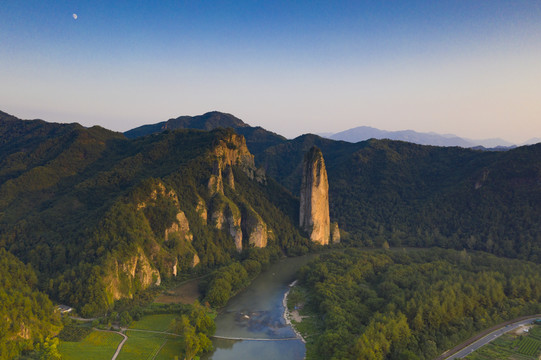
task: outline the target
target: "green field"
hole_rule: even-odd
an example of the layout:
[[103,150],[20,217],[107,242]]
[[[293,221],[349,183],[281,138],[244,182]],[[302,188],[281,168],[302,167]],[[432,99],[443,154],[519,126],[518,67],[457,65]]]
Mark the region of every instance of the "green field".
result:
[[143,360],[160,359],[173,359],[175,355],[180,357],[181,349],[180,338],[163,334],[151,333],[127,330],[126,333],[128,340],[123,347],[117,359],[120,360],[139,359]]
[[522,360],[537,360],[541,352],[541,326],[533,326],[527,334],[521,335],[506,334],[471,354],[465,359],[474,360],[505,359]]
[[59,346],[59,350],[64,360],[84,360],[88,359],[105,360],[110,360],[123,338],[118,334],[110,332],[96,331],[92,331],[86,338],[79,342],[60,342]]
[[131,324],[129,328],[134,329],[138,329],[158,331],[167,331],[171,330],[171,325],[174,319],[180,316],[174,314],[159,314],[155,315],[149,315],[143,316],[141,320],[135,321]]
[[[159,333],[142,331],[137,331],[128,329],[125,334],[129,337],[122,348],[117,359],[121,360],[136,359],[143,359],[170,360],[181,354],[181,346],[180,337],[176,336]],[[112,332],[98,331],[94,331],[81,341],[77,342],[69,342],[61,341],[59,350],[64,360],[79,360],[94,359],[98,360],[102,359],[110,360],[122,339],[120,335]],[[166,332],[171,330],[171,323],[178,316],[175,314],[159,314],[155,315],[145,315],[141,320],[133,322],[129,328],[150,331]]]

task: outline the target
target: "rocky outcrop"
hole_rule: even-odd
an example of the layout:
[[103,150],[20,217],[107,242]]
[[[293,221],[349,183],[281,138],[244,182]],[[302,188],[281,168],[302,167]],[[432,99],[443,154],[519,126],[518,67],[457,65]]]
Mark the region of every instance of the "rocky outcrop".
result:
[[191,262],[191,267],[193,268],[199,264],[200,263],[200,259],[197,254],[194,254],[193,257],[192,264]]
[[[158,181],[154,185],[147,199],[137,204],[137,209],[139,210],[147,208],[149,206],[156,206],[156,201],[158,200],[158,196],[167,197],[172,200],[178,210],[178,211],[173,222],[170,227],[165,230],[164,235],[165,242],[169,240],[173,234],[178,234],[181,240],[193,241],[193,235],[190,231],[189,222],[184,212],[180,208],[180,202],[175,191],[171,189],[168,191],[162,182]],[[206,221],[206,210],[202,204],[201,216],[204,216]],[[204,202],[201,198],[197,206],[198,211],[201,203],[204,204]]]
[[217,193],[224,194],[223,185],[222,166],[220,161],[216,160],[213,165],[213,169],[211,175],[209,179],[208,186],[209,192],[211,196]]
[[211,216],[211,222],[214,227],[219,230],[222,230],[225,219],[223,209],[218,209],[214,211],[213,212]]
[[177,233],[180,237],[180,238],[191,242],[193,239],[193,235],[190,231],[189,223],[183,211],[179,211],[176,216],[176,222],[173,222],[170,228],[165,230],[165,241],[168,241],[171,235]]
[[227,165],[225,169],[224,174],[225,179],[227,186],[234,190],[235,188],[235,183],[233,171],[231,167],[231,166]]
[[[193,249],[194,253],[190,252],[182,256],[181,261],[184,262],[186,258],[187,260],[188,258],[188,265],[190,268],[194,268],[196,266],[200,263],[200,259],[196,252]],[[179,259],[177,258],[176,257],[172,270],[172,275],[176,277],[179,271],[179,267],[181,268],[183,266],[179,266]]]
[[241,228],[241,218],[240,216],[236,216],[232,213],[231,212],[227,218],[229,226],[229,232],[234,241],[237,251],[242,251],[242,240],[243,238]]
[[486,169],[484,169],[480,178],[475,184],[475,190],[477,190],[481,188],[487,180],[490,173],[490,170]]
[[213,163],[213,169],[208,184],[209,193],[212,196],[218,193],[224,194],[224,175],[226,178],[226,184],[230,187],[234,189],[235,183],[231,166],[239,166],[246,175],[251,179],[264,179],[264,173],[260,170],[256,170],[254,161],[254,157],[249,151],[244,137],[231,132],[225,139],[219,141],[210,153],[211,160]]
[[27,340],[31,339],[31,333],[30,328],[25,325],[24,322],[21,322],[20,326],[20,330],[17,334],[17,335],[12,338],[12,340],[16,340],[18,338],[16,337]]
[[178,268],[177,270],[178,263],[178,259],[175,259],[175,262],[172,269],[172,275],[176,277],[177,275]]
[[197,206],[196,207],[196,211],[202,220],[204,224],[207,224],[208,215],[206,205],[203,199],[199,197],[198,200]]
[[[251,179],[255,179],[261,182],[266,181],[264,171],[260,170],[256,170],[253,156],[248,149],[244,137],[233,133],[231,133],[214,147],[210,154],[211,161],[213,161],[213,169],[208,184],[209,195],[212,199],[211,212],[211,222],[214,227],[220,230],[226,230],[233,239],[238,252],[242,251],[243,233],[241,226],[242,217],[236,204],[224,195],[224,186],[228,186],[231,190],[235,190],[235,182],[233,166],[239,168]],[[249,242],[255,246],[262,247],[266,246],[267,240],[267,235],[266,224],[257,220],[252,220],[253,225],[249,234]],[[197,210],[199,212],[199,204]]]
[[104,280],[106,287],[106,291],[109,297],[109,302],[120,299],[125,297],[132,298],[136,290],[145,289],[152,285],[159,285],[161,282],[160,272],[152,266],[149,260],[144,253],[142,249],[139,248],[136,254],[125,260],[110,259],[108,274]]
[[249,211],[246,216],[246,220],[244,223],[244,228],[248,238],[248,242],[250,246],[261,248],[266,247],[268,239],[268,231],[266,223],[262,219],[255,211]]
[[334,222],[332,222],[330,232],[331,230],[331,242],[332,244],[336,244],[340,243],[341,238],[338,223]]
[[237,206],[229,199],[223,195],[219,194],[213,199],[211,221],[214,227],[219,230],[227,230],[234,241],[236,249],[240,252],[242,249],[242,241],[243,237],[241,227],[241,213]]
[[316,147],[312,147],[305,156],[303,162],[303,166],[302,181],[300,199],[300,227],[309,234],[311,241],[324,245],[329,244],[330,234],[330,220],[329,211],[328,180],[324,160],[321,151]]
[[211,153],[212,156],[221,160],[222,168],[223,170],[227,164],[228,166],[236,165],[240,166],[245,172],[255,171],[254,157],[247,148],[245,138],[242,136],[231,132],[227,137],[222,140],[220,140]]

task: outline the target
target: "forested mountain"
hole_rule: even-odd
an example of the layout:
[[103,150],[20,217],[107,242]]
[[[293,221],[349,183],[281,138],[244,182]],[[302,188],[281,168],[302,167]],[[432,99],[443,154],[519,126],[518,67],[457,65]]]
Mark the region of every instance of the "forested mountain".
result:
[[155,124],[145,125],[129,130],[124,133],[126,137],[131,139],[154,133],[160,132],[166,130],[189,129],[196,129],[209,131],[218,128],[235,128],[233,129],[248,127],[248,125],[241,120],[230,114],[218,112],[214,111],[215,112],[209,112],[202,115],[194,116],[181,116],[177,118],[170,119],[166,121]]
[[[345,242],[361,246],[380,246],[386,241],[392,246],[445,247],[488,251],[499,255],[541,262],[541,143],[504,152],[491,152],[417,145],[398,141],[378,140],[350,143],[306,135],[290,140],[258,127],[251,127],[231,115],[213,112],[197,117],[182,117],[163,123],[139,128],[124,135],[99,127],[86,128],[76,124],[58,124],[37,120],[22,120],[0,112],[0,247],[16,257],[3,253],[9,263],[25,272],[30,287],[9,293],[7,282],[1,283],[5,302],[16,304],[24,294],[34,294],[25,309],[39,306],[51,308],[47,298],[76,307],[83,316],[108,311],[118,299],[129,298],[180,273],[215,269],[223,266],[222,276],[215,274],[207,285],[207,300],[220,307],[273,257],[305,253],[315,246],[299,228],[299,199],[304,154],[315,145],[321,150],[328,177],[331,221],[337,221]],[[55,332],[55,318],[35,311],[39,330],[33,333],[40,338]],[[26,319],[20,316],[8,336]]]
[[271,146],[288,141],[284,137],[259,127],[252,127],[230,114],[215,111],[196,116],[182,116],[155,124],[141,126],[123,133],[126,137],[131,139],[167,130],[187,129],[212,130],[218,128],[232,128],[237,133],[244,136],[247,144],[251,152],[255,154],[262,151]]
[[[264,168],[267,174],[289,189],[295,197],[300,192],[303,155],[313,146],[319,147],[323,154],[328,173],[331,220],[338,222],[339,227],[350,235],[349,240],[371,246],[380,246],[387,239],[391,245],[426,246],[435,245],[460,249],[464,248],[488,251],[502,256],[526,258],[537,262],[541,261],[541,190],[541,144],[522,147],[503,152],[484,151],[454,147],[423,146],[401,141],[371,140],[354,143],[332,140],[309,134],[290,140],[274,137],[263,129],[242,125],[234,131],[247,133],[247,145],[255,157],[256,164]],[[201,117],[228,118],[229,114],[209,113]],[[249,132],[257,128],[263,140],[251,137]]]
[[34,339],[43,339],[47,337],[56,335],[60,329],[60,319],[59,314],[53,311],[53,306],[47,295],[37,290],[37,276],[31,267],[25,265],[4,249],[0,248],[0,319],[0,359],[13,359],[23,350],[30,350],[33,346]]
[[268,175],[274,177],[294,194],[299,193],[301,168],[300,164],[303,154],[314,145],[320,148],[324,156],[328,174],[331,218],[338,222],[340,228],[349,232],[352,241],[379,246],[386,240],[393,246],[437,246],[482,250],[509,257],[520,257],[539,262],[541,258],[541,198],[541,144],[526,146],[503,152],[489,152],[450,147],[423,146],[399,141],[377,140],[355,143],[338,142],[312,135],[305,135],[256,154],[256,161],[266,169]]
[[296,228],[298,202],[283,188],[257,168],[243,138],[231,130],[219,129],[211,131],[187,130],[169,131],[133,140],[126,139],[123,135],[97,127],[87,129],[77,124],[59,125],[38,120],[26,121],[4,117],[0,122],[0,245],[37,270],[42,288],[54,299],[76,307],[86,315],[105,310],[117,299],[128,297],[141,290],[195,266],[206,268],[226,264],[239,257],[249,248],[261,248],[289,253],[306,252],[311,245]]

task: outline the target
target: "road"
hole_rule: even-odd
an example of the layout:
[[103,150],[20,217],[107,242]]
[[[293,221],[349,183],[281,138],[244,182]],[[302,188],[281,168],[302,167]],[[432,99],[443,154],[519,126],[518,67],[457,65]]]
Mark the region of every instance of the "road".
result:
[[527,318],[523,318],[517,322],[505,323],[495,329],[478,340],[464,347],[458,346],[462,349],[457,349],[457,348],[450,350],[451,352],[456,349],[458,350],[451,355],[447,354],[443,356],[438,357],[438,359],[444,359],[449,360],[456,359],[460,359],[468,355],[474,351],[489,343],[500,336],[519,327],[523,325],[530,324],[533,320],[537,319],[541,316],[539,315],[529,317]]
[[110,332],[118,334],[122,336],[123,338],[123,339],[118,346],[116,351],[111,360],[116,360],[116,359],[120,352],[124,344],[128,339],[128,337],[124,334],[122,332],[109,330],[105,330],[94,328],[92,330],[106,332]]

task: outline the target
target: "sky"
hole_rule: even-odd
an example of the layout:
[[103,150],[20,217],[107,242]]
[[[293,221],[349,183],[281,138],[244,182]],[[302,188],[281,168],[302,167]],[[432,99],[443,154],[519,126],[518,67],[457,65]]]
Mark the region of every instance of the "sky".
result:
[[517,143],[541,135],[541,1],[502,0],[358,1],[278,0],[260,1],[234,0],[148,1],[2,0],[0,7],[0,110],[24,119],[40,118],[52,122],[77,122],[85,126],[100,125],[113,130],[122,131],[184,115],[197,115],[216,110],[233,114],[253,126],[261,126],[290,138],[305,133],[336,132],[363,125],[391,131],[408,129],[457,135],[475,139],[499,137]]

